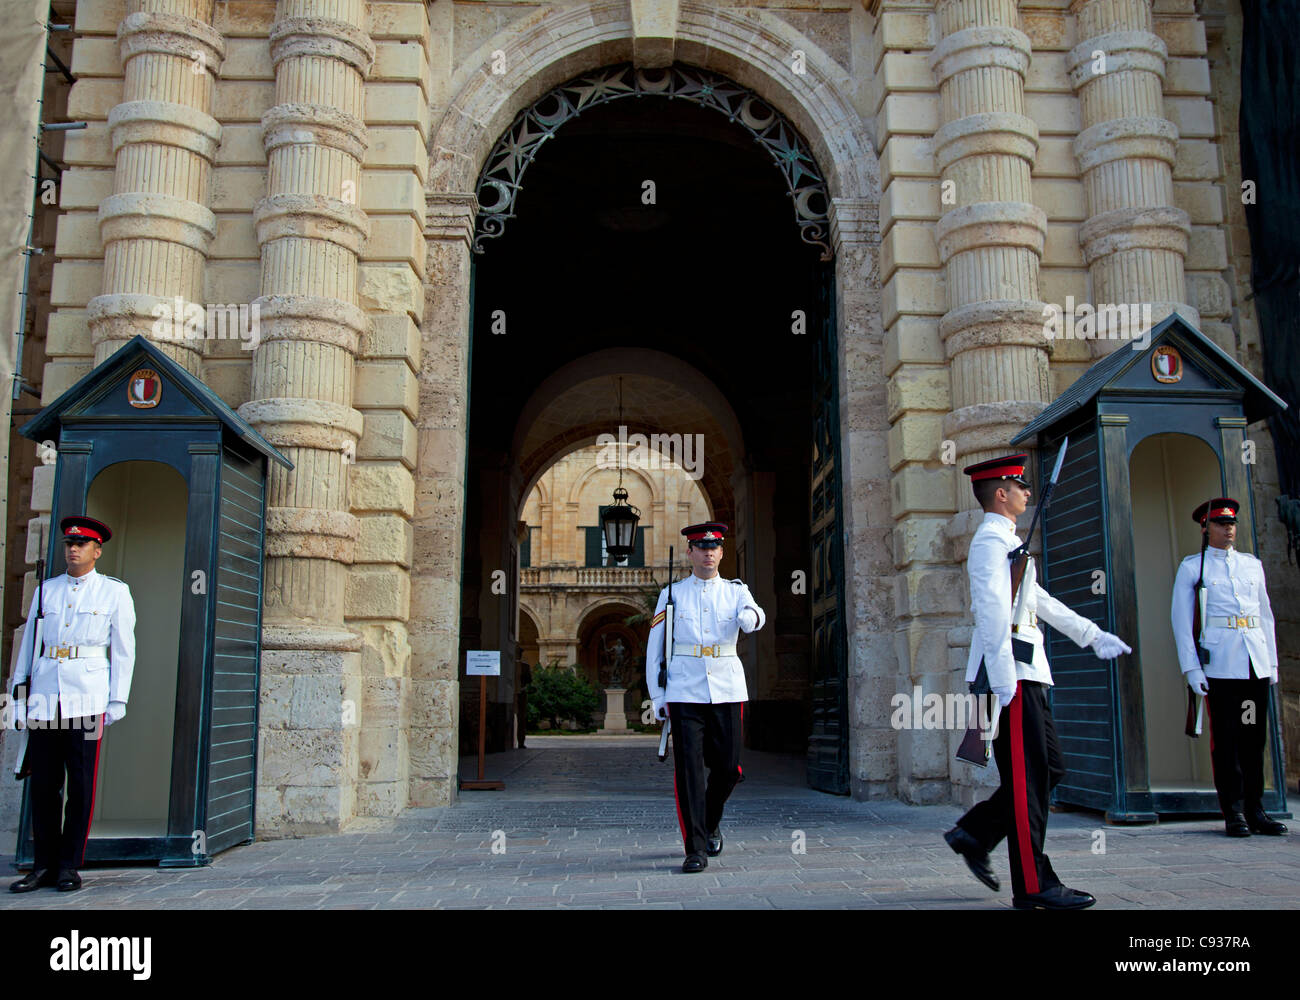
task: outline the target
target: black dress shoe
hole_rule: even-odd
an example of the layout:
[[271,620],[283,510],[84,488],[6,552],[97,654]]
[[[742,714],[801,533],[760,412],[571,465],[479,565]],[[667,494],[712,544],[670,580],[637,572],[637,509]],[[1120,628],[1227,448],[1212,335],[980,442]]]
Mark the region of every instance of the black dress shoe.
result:
[[1018,909],[1082,909],[1094,905],[1096,901],[1091,894],[1062,885],[1058,885],[1041,892],[1013,898],[1013,906]]
[[1225,817],[1225,834],[1230,837],[1249,837],[1252,833],[1244,815],[1240,813],[1231,813]]
[[57,878],[57,889],[61,892],[69,892],[79,890],[82,885],[82,881],[77,871],[70,869],[60,869]]
[[955,852],[961,855],[976,878],[995,892],[1000,890],[1000,883],[993,872],[988,855],[974,837],[958,825],[943,835],[944,839]]
[[703,871],[707,866],[707,858],[700,854],[694,853],[687,856],[682,866],[682,873],[697,873]]
[[55,875],[46,869],[34,869],[23,878],[10,884],[10,891],[19,893],[33,891],[39,887],[56,885]]
[[710,857],[715,857],[721,854],[724,846],[724,838],[719,829],[716,829],[708,835],[706,845],[706,854]]
[[1283,823],[1269,818],[1262,809],[1257,809],[1246,815],[1245,819],[1249,829],[1252,833],[1265,835],[1282,836],[1287,834],[1288,829]]

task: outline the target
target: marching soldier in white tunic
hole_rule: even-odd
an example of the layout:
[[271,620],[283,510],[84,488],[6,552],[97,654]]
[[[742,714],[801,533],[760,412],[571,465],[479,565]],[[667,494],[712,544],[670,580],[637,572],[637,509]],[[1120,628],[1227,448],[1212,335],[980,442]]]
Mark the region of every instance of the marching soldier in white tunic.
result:
[[664,655],[664,624],[668,587],[660,592],[650,633],[646,659],[646,683],[657,718],[671,720],[674,761],[674,791],[686,856],[682,870],[690,874],[707,868],[707,856],[717,856],[724,848],[720,825],[724,804],[742,775],[740,763],[744,701],[748,700],[744,669],[735,649],[739,631],[755,632],[765,624],[765,615],[741,580],[723,580],[717,572],[727,525],[711,522],[684,528],[693,575],[673,584],[674,614],[674,647],[667,671],[667,690],[659,685],[658,674]]
[[[1278,656],[1273,617],[1262,564],[1255,556],[1234,549],[1239,502],[1222,496],[1199,506],[1193,514],[1209,543],[1202,554],[1186,557],[1179,567],[1174,584],[1171,617],[1181,669],[1191,690],[1206,697],[1209,710],[1212,767],[1227,836],[1285,835],[1287,826],[1267,816],[1263,809],[1263,756],[1268,715],[1269,686],[1278,682]],[[1205,608],[1200,637],[1193,632],[1198,580],[1204,582]],[[1198,653],[1198,643],[1209,654],[1204,663]]]
[[[97,573],[94,566],[111,534],[108,526],[88,516],[68,516],[61,521],[68,572],[45,582],[32,601],[14,675],[15,724],[28,730],[26,756],[31,781],[30,798],[34,843],[34,870],[9,886],[12,892],[27,892],[50,884],[65,892],[81,887],[80,875],[94,807],[95,781],[103,727],[123,719],[131,683],[135,654],[133,601],[126,583]],[[32,657],[35,642],[41,642],[40,656]]]
[[1090,646],[1099,658],[1109,660],[1132,651],[1123,641],[1072,611],[1037,584],[1033,559],[1028,559],[1014,605],[1010,555],[1022,545],[1016,533],[1016,518],[1025,512],[1032,493],[1023,471],[1028,455],[1021,453],[966,467],[974,493],[986,513],[971,542],[967,564],[974,620],[966,681],[975,681],[982,666],[1001,707],[993,748],[1001,783],[991,797],[973,806],[944,837],[952,849],[963,856],[973,875],[996,892],[1000,887],[987,853],[1007,837],[1014,905],[1018,909],[1082,909],[1096,903],[1091,894],[1062,885],[1043,849],[1051,789],[1066,775],[1046,692],[1053,682],[1038,621],[1042,619],[1082,647]]

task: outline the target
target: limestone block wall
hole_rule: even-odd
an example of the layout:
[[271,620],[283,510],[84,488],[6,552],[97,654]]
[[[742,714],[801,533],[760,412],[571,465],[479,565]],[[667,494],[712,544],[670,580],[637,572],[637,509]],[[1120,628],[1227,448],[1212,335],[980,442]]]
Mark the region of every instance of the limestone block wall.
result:
[[[90,124],[66,137],[41,399],[48,404],[148,317],[147,296],[260,306],[259,341],[214,338],[168,347],[234,407],[243,407],[299,467],[272,483],[259,835],[341,828],[352,818],[454,800],[465,451],[472,184],[443,182],[486,152],[482,121],[444,120],[457,93],[501,85],[483,69],[490,54],[544,12],[626,58],[628,26],[606,5],[579,30],[583,5],[355,0],[79,0],[67,116]],[[1033,339],[1034,303],[1150,301],[1177,308],[1261,376],[1236,149],[1238,4],[1189,0],[779,0],[718,9],[761,25],[750,56],[768,72],[771,27],[779,20],[844,72],[821,83],[858,111],[879,163],[879,209],[855,194],[835,205],[841,304],[851,334],[842,349],[841,419],[851,442],[845,500],[855,554],[891,527],[893,567],[854,566],[853,772],[856,794],[970,800],[987,779],[951,767],[942,740],[913,741],[888,729],[889,695],[918,681],[959,690],[970,627],[964,568],[972,502],[960,465],[985,455],[1029,407],[1055,397],[1114,342]],[[1266,435],[1259,433],[1255,479],[1261,550],[1275,588],[1291,575],[1270,521],[1277,475]],[[49,510],[49,474],[38,469],[31,504],[37,517]],[[890,497],[873,496],[872,478],[888,465]],[[1093,51],[1106,53],[1107,73],[1091,73]],[[737,77],[759,72],[730,54]]]
[[[1191,0],[1077,3],[1024,0],[1014,6],[1031,54],[1023,73],[1023,113],[1038,130],[1029,200],[1046,218],[1038,262],[1037,300],[1064,308],[1067,302],[1153,302],[1153,320],[1174,307],[1250,364],[1250,315],[1244,340],[1224,272],[1228,266],[1220,162],[1204,23]],[[954,156],[961,113],[990,100],[993,75],[1006,75],[1015,58],[1005,36],[983,35],[984,49],[957,47],[1008,14],[1007,4],[883,2],[869,4],[866,114],[872,116],[881,168],[881,273],[890,430],[899,691],[909,691],[948,646],[949,684],[960,682],[969,642],[968,596],[961,566],[974,522],[953,513],[973,506],[959,465],[979,459],[961,412],[981,413],[970,392],[950,331],[971,294],[971,277],[953,272],[955,208],[944,204],[944,179],[996,191],[1015,175],[979,166],[980,158]],[[1058,395],[1114,341],[1057,340],[1050,344],[1044,402]],[[929,781],[938,760],[909,734],[902,734],[896,779],[901,796],[920,801],[943,790]],[[968,802],[978,792],[963,767],[950,774],[954,798]],[[962,59],[1002,68],[968,72],[964,91],[945,70]],[[1263,448],[1255,471],[1262,503],[1273,504],[1266,481],[1272,459]],[[1099,49],[1107,54],[1110,76],[1088,79],[1086,59]],[[1238,274],[1248,275],[1248,239],[1240,227],[1233,248]],[[1231,68],[1212,74],[1235,87]],[[1006,331],[1006,308],[998,310],[996,328]],[[989,403],[1015,394],[990,391]],[[1033,370],[1017,364],[1020,380]],[[995,139],[981,136],[986,152]]]

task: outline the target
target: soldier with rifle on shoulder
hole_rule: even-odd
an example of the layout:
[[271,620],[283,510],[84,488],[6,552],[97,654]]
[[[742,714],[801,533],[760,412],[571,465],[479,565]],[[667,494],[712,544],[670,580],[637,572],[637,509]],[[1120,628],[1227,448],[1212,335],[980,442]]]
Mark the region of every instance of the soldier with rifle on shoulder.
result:
[[1251,554],[1237,551],[1234,546],[1240,504],[1233,498],[1219,497],[1198,506],[1192,516],[1202,528],[1202,553],[1184,558],[1174,581],[1171,618],[1181,670],[1192,692],[1205,697],[1210,720],[1212,768],[1227,837],[1247,837],[1253,834],[1280,836],[1288,833],[1285,825],[1267,816],[1263,808],[1263,755],[1267,727],[1269,687],[1279,681],[1278,656],[1273,617],[1261,561]]
[[744,706],[747,690],[743,665],[735,650],[739,632],[753,633],[764,626],[765,615],[742,580],[724,580],[717,572],[727,525],[711,522],[684,527],[693,574],[664,588],[659,595],[646,652],[646,683],[657,719],[670,721],[673,742],[675,799],[686,856],[681,871],[696,874],[724,849],[720,825],[724,804],[742,775],[740,760]]
[[[996,892],[1000,887],[987,854],[1006,836],[1008,842],[1014,905],[1017,909],[1082,909],[1096,903],[1091,894],[1062,885],[1043,850],[1051,790],[1066,774],[1047,697],[1052,678],[1038,624],[1039,617],[1083,647],[1091,647],[1099,658],[1109,660],[1132,651],[1123,641],[1072,611],[1037,584],[1034,562],[1016,534],[1016,519],[1026,511],[1032,492],[1023,472],[1028,455],[1021,453],[972,465],[963,469],[985,514],[971,541],[967,566],[975,624],[968,661],[967,680],[979,687],[986,675],[987,688],[998,697],[1000,712],[993,748],[1001,783],[990,798],[975,805],[944,836],[952,850],[962,855],[974,876]],[[1063,444],[1050,484],[1035,514],[1035,524],[1060,471],[1065,448]]]

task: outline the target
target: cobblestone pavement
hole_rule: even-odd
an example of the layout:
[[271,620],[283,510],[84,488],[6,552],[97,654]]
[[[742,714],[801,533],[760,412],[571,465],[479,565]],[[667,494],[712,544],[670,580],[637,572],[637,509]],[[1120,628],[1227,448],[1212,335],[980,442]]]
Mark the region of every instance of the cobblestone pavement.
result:
[[[183,870],[141,867],[86,870],[84,890],[70,895],[47,889],[21,896],[0,891],[0,908],[226,909],[281,908],[479,908],[534,907],[621,908],[1010,908],[1010,896],[1005,843],[992,856],[1005,888],[995,895],[974,880],[940,837],[961,812],[956,806],[913,807],[894,800],[864,803],[814,792],[803,785],[802,758],[745,752],[746,781],[737,787],[724,820],[725,850],[701,875],[680,874],[681,845],[672,798],[671,764],[655,761],[653,737],[530,737],[528,749],[489,756],[488,776],[506,780],[505,792],[463,792],[454,808],[409,811],[397,819],[358,820],[345,834],[255,843],[226,851],[205,869]],[[1190,821],[1138,827],[1107,826],[1093,812],[1054,813],[1049,824],[1048,851],[1062,880],[1096,894],[1099,908],[1300,908],[1300,821],[1288,838],[1227,839],[1220,821]],[[1104,853],[1093,853],[1098,831],[1105,834]],[[461,774],[474,777],[474,761],[464,760]],[[13,870],[9,854],[0,858],[0,872]]]

